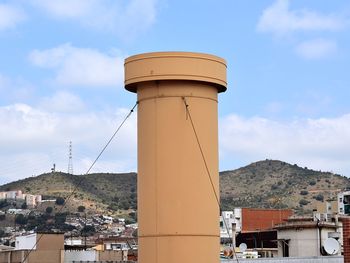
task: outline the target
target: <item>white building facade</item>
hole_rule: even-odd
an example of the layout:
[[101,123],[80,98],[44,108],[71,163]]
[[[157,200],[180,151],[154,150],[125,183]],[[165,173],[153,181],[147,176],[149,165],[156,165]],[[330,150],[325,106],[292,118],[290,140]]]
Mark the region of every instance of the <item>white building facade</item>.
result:
[[223,238],[232,238],[232,233],[241,232],[242,228],[242,209],[240,208],[236,208],[232,211],[223,211],[220,217],[220,237]]
[[347,192],[342,192],[338,194],[338,200],[337,198],[338,206],[338,211],[339,215],[350,215],[350,191],[345,191]]

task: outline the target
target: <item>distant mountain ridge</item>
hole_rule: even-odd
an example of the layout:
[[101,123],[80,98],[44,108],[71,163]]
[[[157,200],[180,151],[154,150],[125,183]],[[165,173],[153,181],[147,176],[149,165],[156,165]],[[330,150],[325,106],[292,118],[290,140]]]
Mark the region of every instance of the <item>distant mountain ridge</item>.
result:
[[[350,187],[350,180],[346,177],[328,172],[315,171],[276,160],[265,160],[256,162],[236,170],[220,172],[221,207],[225,210],[230,210],[236,207],[277,208],[290,208],[299,213],[306,213],[327,200],[335,200],[337,193],[342,190]],[[113,211],[133,209],[137,209],[137,173],[124,173],[120,174],[108,173],[103,173],[84,175],[73,175],[57,172],[27,178],[0,186],[0,191],[19,189],[27,193],[36,194],[42,194],[44,198],[57,197],[67,197],[75,187],[76,191],[67,209],[71,210],[82,204],[92,211]],[[81,182],[81,176],[85,177]]]

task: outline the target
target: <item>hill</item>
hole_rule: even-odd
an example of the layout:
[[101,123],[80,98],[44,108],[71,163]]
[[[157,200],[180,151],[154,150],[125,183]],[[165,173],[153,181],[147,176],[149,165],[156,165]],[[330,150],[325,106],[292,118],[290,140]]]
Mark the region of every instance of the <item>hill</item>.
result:
[[[342,176],[327,172],[316,171],[275,160],[263,160],[232,171],[225,171],[220,173],[220,185],[222,209],[229,210],[236,207],[277,208],[291,208],[300,213],[308,213],[319,204],[327,200],[336,200],[336,193],[350,186],[350,180]],[[115,213],[137,208],[136,197],[136,185],[137,175],[133,173],[116,174],[108,173],[103,173],[84,175],[73,175],[57,172],[28,178],[0,186],[0,191],[20,189],[26,193],[37,194],[42,194],[44,198],[59,197],[67,197],[75,187],[76,191],[66,209],[75,212],[78,206],[83,205],[91,212],[108,211]]]
[[337,193],[349,187],[350,187],[350,181],[347,177],[331,173],[312,170],[305,167],[304,168],[284,162],[276,160],[267,160],[263,161],[259,161],[233,171],[225,171],[220,173],[220,180],[221,200],[223,209],[230,209],[233,207],[250,207],[273,208],[290,208],[301,214],[309,213],[319,204],[323,203],[327,200],[337,200]]
[[[71,197],[69,202],[63,211],[77,212],[78,206],[84,205],[89,212],[100,212],[108,210],[112,211],[135,209],[137,204],[136,189],[136,173],[125,173],[121,174],[105,173],[82,175],[73,175],[59,172],[43,174],[35,177],[31,177],[0,186],[0,191],[21,190],[25,193],[35,194],[39,194],[43,195],[43,199],[52,199],[58,197],[67,198],[75,188],[75,193]],[[40,209],[45,210],[46,206],[44,203]]]

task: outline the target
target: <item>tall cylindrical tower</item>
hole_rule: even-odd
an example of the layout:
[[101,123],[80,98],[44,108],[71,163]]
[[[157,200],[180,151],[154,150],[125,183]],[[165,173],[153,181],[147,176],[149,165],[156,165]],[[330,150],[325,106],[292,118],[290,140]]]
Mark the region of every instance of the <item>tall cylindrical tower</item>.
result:
[[[218,158],[218,129],[217,94],[226,90],[226,63],[224,59],[211,55],[198,53],[180,52],[158,52],[137,55],[125,59],[125,88],[132,92],[137,92],[138,106],[138,187],[139,263],[212,263],[219,262],[219,208],[212,186],[219,197]],[[212,181],[212,185],[198,144],[199,140]],[[197,141],[189,116],[191,117],[198,137]]]

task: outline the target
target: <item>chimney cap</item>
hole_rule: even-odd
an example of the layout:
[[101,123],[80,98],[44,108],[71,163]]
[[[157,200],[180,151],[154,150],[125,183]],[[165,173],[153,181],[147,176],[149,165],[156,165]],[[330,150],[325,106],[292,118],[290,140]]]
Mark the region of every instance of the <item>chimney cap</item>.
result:
[[152,52],[150,53],[145,53],[132,56],[125,59],[124,68],[125,66],[125,89],[132,92],[137,92],[137,84],[141,82],[161,80],[185,80],[207,82],[212,84],[217,87],[219,93],[227,90],[226,73],[226,61],[222,58],[209,54],[190,52]]

